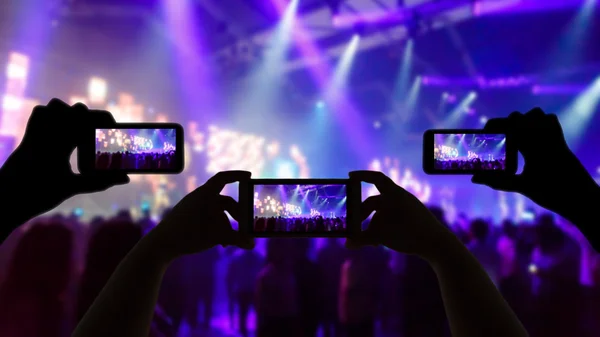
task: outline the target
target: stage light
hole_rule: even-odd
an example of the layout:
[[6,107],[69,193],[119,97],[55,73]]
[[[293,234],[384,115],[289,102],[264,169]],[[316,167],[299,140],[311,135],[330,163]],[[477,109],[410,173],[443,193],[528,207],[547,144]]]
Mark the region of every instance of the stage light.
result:
[[446,99],[450,96],[449,95],[448,92],[444,92],[442,95],[443,98]]
[[7,66],[6,71],[7,79],[11,79],[26,80],[27,78],[29,66],[29,57],[25,55],[18,53],[12,52],[9,56],[9,62]]
[[90,102],[95,103],[104,103],[106,99],[107,91],[107,84],[105,80],[98,78],[94,77],[90,79],[88,87],[88,95],[90,99]]
[[534,264],[530,264],[528,267],[528,271],[532,274],[536,274],[538,271],[538,267]]
[[381,122],[379,121],[375,121],[373,124],[374,128],[377,129],[381,128]]
[[473,99],[476,98],[477,98],[477,93],[473,91],[472,91],[469,93],[469,97]]
[[481,116],[479,120],[481,124],[486,124],[488,120],[489,119],[485,116]]
[[14,111],[18,110],[22,107],[23,103],[23,99],[21,97],[17,97],[10,95],[5,95],[3,101],[2,107],[3,111],[7,112],[10,111]]
[[12,63],[7,66],[7,78],[18,79],[25,79],[27,76],[27,69],[24,67],[17,64]]
[[321,109],[325,107],[325,103],[323,101],[319,101],[316,103],[316,107],[320,109]]

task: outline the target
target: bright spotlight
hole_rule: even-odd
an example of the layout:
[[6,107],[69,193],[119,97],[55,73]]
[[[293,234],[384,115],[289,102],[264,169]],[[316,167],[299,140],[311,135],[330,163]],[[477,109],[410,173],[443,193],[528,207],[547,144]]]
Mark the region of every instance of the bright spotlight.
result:
[[356,33],[352,36],[352,40],[359,40],[360,38],[360,34]]
[[375,121],[373,124],[374,128],[377,129],[381,128],[381,122],[379,121]]
[[319,101],[316,103],[316,107],[321,109],[322,107],[323,109],[325,107],[325,103],[323,101]]
[[443,98],[448,98],[449,96],[448,92],[444,92],[442,95]]
[[469,97],[474,98],[475,98],[477,97],[477,93],[473,91],[469,93]]
[[105,101],[107,94],[107,82],[103,79],[94,77],[90,79],[88,87],[88,97],[92,103],[101,103]]
[[481,116],[479,120],[481,124],[486,124],[488,122],[488,118],[485,116]]

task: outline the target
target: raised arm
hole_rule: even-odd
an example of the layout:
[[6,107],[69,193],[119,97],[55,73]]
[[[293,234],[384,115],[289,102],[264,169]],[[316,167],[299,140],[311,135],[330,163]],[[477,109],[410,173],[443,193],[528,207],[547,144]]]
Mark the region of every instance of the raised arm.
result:
[[166,269],[170,262],[182,255],[195,253],[211,248],[218,244],[233,245],[243,248],[252,248],[254,243],[252,239],[232,229],[224,210],[239,220],[239,206],[232,198],[218,195],[225,185],[237,181],[250,178],[249,172],[233,171],[219,173],[202,186],[189,194],[176,205],[160,224],[139,242],[120,264],[102,291],[82,319],[72,335],[77,337],[112,336],[147,337],[149,332],[161,282]]
[[452,334],[455,337],[485,336],[490,337],[513,337],[528,336],[527,332],[477,260],[448,228],[443,226],[427,208],[415,197],[397,185],[381,172],[358,171],[351,173],[350,178],[374,184],[381,194],[369,198],[363,203],[361,213],[364,220],[375,211],[367,230],[346,242],[349,248],[359,247],[365,245],[383,245],[399,252],[417,255],[430,263],[437,276]]

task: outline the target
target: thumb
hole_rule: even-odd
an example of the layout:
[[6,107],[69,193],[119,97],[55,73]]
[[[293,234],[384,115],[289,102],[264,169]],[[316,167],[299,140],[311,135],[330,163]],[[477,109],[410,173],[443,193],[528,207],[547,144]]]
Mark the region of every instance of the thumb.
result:
[[483,185],[487,186],[495,190],[503,191],[508,192],[520,192],[521,188],[521,180],[522,180],[520,175],[502,175],[492,174],[494,175],[486,174],[475,174],[472,178],[472,182],[476,184]]
[[104,191],[114,186],[119,185],[123,185],[129,183],[130,179],[126,174],[81,174],[74,176],[72,183],[76,194],[82,194],[93,193],[97,192]]

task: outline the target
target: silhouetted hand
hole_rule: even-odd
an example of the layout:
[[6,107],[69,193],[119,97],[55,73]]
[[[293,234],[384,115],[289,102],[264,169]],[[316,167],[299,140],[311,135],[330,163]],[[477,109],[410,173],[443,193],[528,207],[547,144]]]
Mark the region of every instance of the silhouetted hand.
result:
[[225,210],[235,219],[239,221],[241,213],[240,205],[231,197],[219,194],[227,184],[250,179],[252,173],[243,171],[228,171],[217,173],[202,186],[193,191],[186,196],[174,207],[151,233],[155,241],[168,259],[173,259],[182,255],[195,253],[219,245],[227,246],[231,245],[247,249],[254,248],[254,241],[252,237],[232,229],[229,218],[225,215]]
[[[514,112],[507,118],[490,119],[483,129],[492,132],[505,132],[514,138],[518,151],[522,154],[525,161],[523,172],[517,175],[474,175],[472,179],[473,183],[486,185],[496,190],[521,193],[539,205],[567,218],[573,218],[576,214],[600,201],[592,196],[598,196],[598,187],[592,177],[568,147],[558,118],[553,114],[545,114],[540,108],[536,108],[523,115],[518,112]],[[589,200],[594,200],[591,205]]]
[[[14,151],[0,170],[0,181],[2,206],[14,214],[8,214],[13,226],[18,226],[32,218],[54,208],[74,195],[102,191],[116,185],[125,184],[130,181],[125,174],[82,175],[73,173],[70,164],[70,157],[77,145],[81,144],[83,131],[95,125],[111,123],[116,123],[111,114],[105,111],[91,111],[84,104],[77,104],[72,107],[57,99],[52,99],[48,105],[35,107],[29,119],[24,137],[17,149]],[[6,227],[1,232],[5,234]]]
[[366,245],[383,245],[389,248],[400,252],[417,255],[429,259],[443,241],[456,238],[417,198],[396,184],[388,177],[381,172],[369,171],[355,171],[350,173],[350,179],[373,184],[379,191],[381,195],[371,196],[362,203],[360,213],[361,222],[366,219],[375,211],[367,229],[358,236],[347,240],[347,245],[350,249]]

